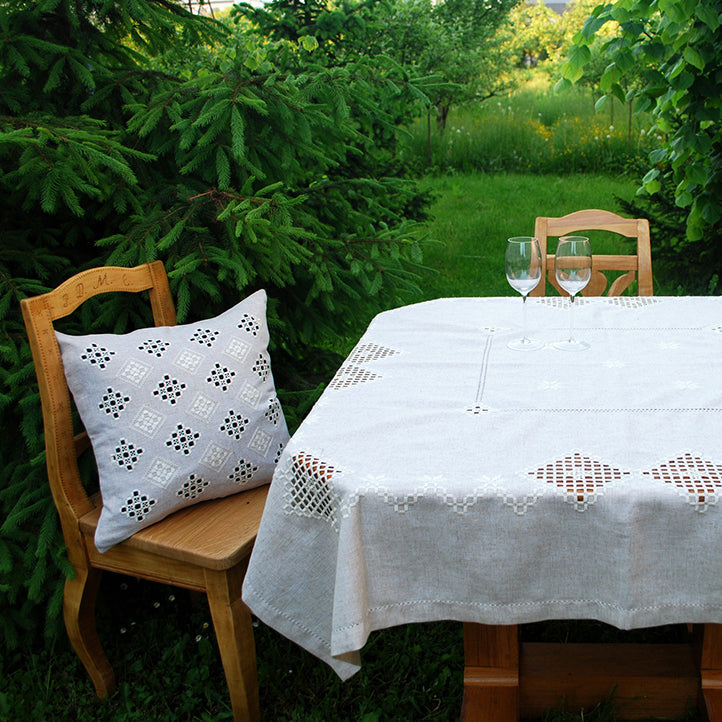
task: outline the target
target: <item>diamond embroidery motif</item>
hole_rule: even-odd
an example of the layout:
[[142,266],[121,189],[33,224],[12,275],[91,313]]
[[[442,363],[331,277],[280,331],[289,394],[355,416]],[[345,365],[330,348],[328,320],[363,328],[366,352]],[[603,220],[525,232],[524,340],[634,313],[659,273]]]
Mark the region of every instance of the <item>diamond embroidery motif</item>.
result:
[[245,431],[246,427],[249,423],[249,419],[245,417],[241,414],[237,414],[234,410],[230,410],[224,419],[224,423],[218,428],[234,439],[239,440]]
[[134,490],[131,497],[127,499],[125,505],[120,508],[120,513],[125,515],[131,519],[135,519],[138,522],[142,522],[155,503],[156,505],[156,500],[142,493],[138,490]]
[[331,487],[331,479],[336,472],[335,468],[309,454],[301,452],[292,458],[290,468],[285,477],[284,493],[285,507],[287,511],[305,516],[327,519],[335,526],[336,518]]
[[466,412],[470,413],[474,415],[481,415],[486,413],[491,410],[489,407],[480,405],[481,404],[477,404],[466,409]]
[[177,379],[173,378],[169,375],[165,374],[162,381],[158,382],[158,388],[153,391],[153,395],[158,397],[163,401],[167,401],[170,405],[174,405],[177,403],[177,399],[181,396],[183,391],[186,387],[186,384],[181,382]]
[[162,488],[166,488],[170,482],[177,468],[176,466],[163,459],[158,458],[153,461],[145,477],[154,484]]
[[175,431],[171,434],[170,438],[166,441],[166,446],[170,447],[177,452],[181,452],[185,455],[189,455],[197,440],[200,436],[200,433],[194,432],[189,428],[183,426],[183,424],[178,424]]
[[709,506],[717,504],[722,488],[722,466],[688,452],[659,465],[643,473],[658,481],[663,481],[668,484],[673,484],[684,495],[687,502],[700,512],[705,512]]
[[199,344],[211,348],[220,332],[207,329],[202,329],[198,328],[188,340]]
[[161,358],[164,352],[170,345],[170,343],[159,340],[147,340],[138,346],[138,349],[156,357]]
[[126,468],[127,471],[132,471],[133,467],[138,461],[140,456],[143,452],[143,449],[137,447],[133,444],[128,442],[124,439],[121,439],[118,446],[115,447],[114,452],[111,459],[116,462],[118,466]]
[[353,365],[348,365],[340,368],[329,384],[329,388],[337,390],[365,383],[382,377],[361,367]]
[[132,426],[139,431],[147,436],[152,438],[156,433],[165,420],[166,417],[158,413],[149,407],[143,407],[139,412],[133,422]]
[[201,420],[208,421],[218,405],[218,402],[202,394],[198,394],[192,403],[189,409],[189,412]]
[[260,325],[255,317],[249,314],[245,313],[241,318],[241,320],[237,327],[245,332],[250,333],[255,337],[260,329]]
[[283,443],[279,443],[276,453],[274,457],[274,464],[278,464],[285,446]]
[[105,369],[107,365],[115,354],[115,352],[99,345],[93,342],[89,347],[86,348],[85,353],[80,356],[81,360],[86,361],[92,365],[97,365],[98,368]]
[[264,415],[267,420],[275,426],[278,424],[281,414],[281,408],[279,400],[275,398],[270,401],[267,409]]
[[573,505],[577,511],[586,511],[589,505],[593,504],[603,492],[604,485],[613,481],[617,481],[631,473],[627,471],[623,471],[577,452],[554,461],[527,473],[532,477],[561,488],[565,493],[565,501]]
[[270,370],[270,364],[267,358],[263,354],[259,354],[254,364],[252,369],[254,373],[258,375],[260,379],[265,381],[267,377]]
[[220,363],[215,363],[210,375],[206,380],[209,383],[225,392],[229,387],[236,372],[218,364]]
[[229,343],[224,352],[228,355],[240,361],[244,360],[248,354],[251,348],[250,344],[240,339],[232,338]]
[[187,480],[180,489],[176,492],[177,496],[181,497],[187,500],[195,500],[204,490],[208,486],[210,482],[195,474],[190,474]]
[[259,467],[251,462],[244,459],[240,459],[238,465],[234,467],[232,473],[228,475],[228,479],[236,484],[243,485],[253,478]]
[[177,357],[174,363],[181,368],[182,368],[191,373],[195,373],[203,359],[202,355],[186,349],[184,349]]
[[259,428],[257,428],[254,432],[247,448],[257,451],[260,455],[265,456],[267,452],[273,437],[271,434]]
[[131,359],[129,359],[123,366],[118,374],[121,379],[139,388],[152,369],[151,365]]
[[397,354],[398,352],[393,349],[372,343],[368,343],[359,345],[352,354],[349,359],[350,363],[359,364],[370,361],[374,361],[386,358]]
[[238,395],[238,398],[251,406],[255,408],[258,404],[261,397],[261,393],[259,389],[255,387],[249,382],[245,382],[241,390]]
[[217,471],[221,468],[230,455],[230,451],[215,443],[211,443],[206,450],[201,460],[201,463],[208,467]]
[[125,408],[125,406],[131,399],[123,394],[108,387],[100,402],[97,407],[108,415],[112,415],[112,417],[117,419]]

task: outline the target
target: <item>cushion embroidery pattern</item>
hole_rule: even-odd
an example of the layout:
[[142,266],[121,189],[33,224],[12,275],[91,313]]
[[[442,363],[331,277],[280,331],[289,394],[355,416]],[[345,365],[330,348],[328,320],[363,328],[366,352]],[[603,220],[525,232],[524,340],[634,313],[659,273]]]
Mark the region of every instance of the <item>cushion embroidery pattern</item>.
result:
[[269,482],[289,434],[275,390],[269,354],[265,291],[259,291],[216,318],[182,326],[148,328],[121,335],[70,336],[57,332],[68,384],[93,446],[98,466],[103,505],[95,541],[101,552],[180,508],[205,500],[225,496]]

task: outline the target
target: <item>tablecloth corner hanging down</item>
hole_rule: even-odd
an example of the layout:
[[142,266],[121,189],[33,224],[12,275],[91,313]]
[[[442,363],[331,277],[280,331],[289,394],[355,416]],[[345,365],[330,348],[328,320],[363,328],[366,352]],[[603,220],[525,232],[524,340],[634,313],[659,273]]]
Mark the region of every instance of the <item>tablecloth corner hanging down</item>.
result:
[[551,346],[568,330],[568,301],[558,298],[529,299],[528,330],[546,344],[539,352],[519,353],[506,346],[521,330],[521,306],[514,298],[442,299],[384,312],[376,317],[288,445],[276,471],[244,587],[244,599],[256,616],[327,662],[345,679],[358,669],[358,653],[373,630],[404,623],[440,619],[507,624],[562,618],[592,618],[625,628],[680,622],[722,622],[722,555],[719,550],[722,479],[722,306],[719,298],[582,298],[575,312],[575,332],[591,344],[589,352],[562,353]]

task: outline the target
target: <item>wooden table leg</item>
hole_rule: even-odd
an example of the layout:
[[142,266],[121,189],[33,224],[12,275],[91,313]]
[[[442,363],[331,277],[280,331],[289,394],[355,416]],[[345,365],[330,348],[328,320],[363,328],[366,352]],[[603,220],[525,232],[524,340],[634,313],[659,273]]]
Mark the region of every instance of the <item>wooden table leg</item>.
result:
[[713,624],[709,623],[704,625],[700,667],[702,692],[708,716],[710,722],[722,722],[722,624]]
[[464,675],[464,691],[461,718],[462,722],[517,722],[519,718],[519,646],[518,629],[516,625],[487,625],[472,623],[464,623],[465,668]]

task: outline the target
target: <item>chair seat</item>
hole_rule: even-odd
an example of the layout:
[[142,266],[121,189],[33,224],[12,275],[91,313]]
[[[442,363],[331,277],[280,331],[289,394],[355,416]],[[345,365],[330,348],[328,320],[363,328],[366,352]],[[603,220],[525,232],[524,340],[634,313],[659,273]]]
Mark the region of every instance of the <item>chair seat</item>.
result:
[[172,560],[194,564],[203,569],[218,570],[230,569],[249,555],[254,543],[268,492],[268,484],[228,497],[207,501],[178,511],[166,518],[142,530],[104,554],[99,553],[92,542],[101,512],[100,496],[92,497],[96,508],[79,518],[79,526],[88,543],[88,551],[94,559],[110,561],[118,555],[132,550]]

